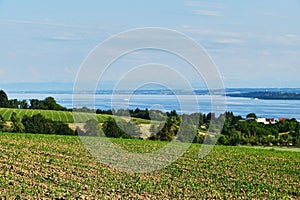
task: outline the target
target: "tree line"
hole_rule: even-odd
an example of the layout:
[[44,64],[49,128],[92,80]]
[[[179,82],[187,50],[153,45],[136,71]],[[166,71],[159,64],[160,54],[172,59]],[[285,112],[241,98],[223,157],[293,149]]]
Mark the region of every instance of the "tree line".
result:
[[[228,145],[232,146],[239,145],[290,146],[300,147],[300,123],[294,119],[282,121],[274,124],[265,124],[257,122],[255,119],[245,120],[241,116],[236,116],[231,112],[227,112],[217,117],[213,113],[205,114],[198,113],[178,115],[175,111],[171,111],[166,117],[164,121],[157,121],[151,125],[149,130],[150,135],[145,138],[141,129],[141,125],[134,120],[128,121],[119,117],[109,117],[106,121],[101,124],[95,119],[88,120],[84,125],[83,130],[78,127],[75,131],[70,128],[69,125],[62,122],[49,120],[40,114],[30,116],[25,115],[21,118],[18,118],[16,113],[12,113],[9,123],[0,115],[0,132],[35,133],[49,134],[66,135],[97,136],[102,136],[120,138],[140,138],[152,140],[170,141],[174,140],[186,142],[203,143],[216,143],[222,145]],[[221,130],[221,135],[215,134]]]
[[58,104],[54,98],[52,97],[46,97],[44,100],[32,99],[29,100],[29,104],[26,100],[8,99],[8,98],[7,94],[2,90],[0,90],[0,108],[10,108],[29,109],[49,110],[65,111],[69,110],[68,109]]
[[255,118],[257,117],[254,113],[250,113],[247,117],[252,116],[251,120],[246,120],[239,116],[234,116],[232,112],[228,112],[224,114],[225,120],[224,126],[221,133],[218,143],[225,145],[259,145],[270,146],[274,145],[279,146],[295,146],[300,147],[300,126],[299,122],[295,119],[291,119],[282,121],[272,124],[273,123],[266,124],[257,122]]
[[[245,120],[240,116],[236,116],[231,112],[227,112],[218,116],[213,113],[204,114],[200,113],[186,114],[181,115],[177,114],[175,110],[168,112],[138,109],[133,110],[129,109],[111,110],[95,110],[87,108],[72,109],[78,111],[121,116],[129,116],[148,120],[151,119],[157,122],[152,124],[149,131],[150,135],[145,139],[156,140],[170,141],[174,140],[198,143],[216,143],[222,145],[244,145],[285,146],[295,146],[300,147],[300,124],[296,119],[292,119],[278,122],[274,124],[266,124],[260,123],[255,120],[256,116],[253,112],[246,116],[251,120]],[[87,121],[84,126],[84,131],[78,127],[75,131],[70,129],[68,125],[61,122],[54,121],[45,118],[40,114],[31,117],[24,115],[20,120],[14,112],[10,119],[10,126],[0,115],[0,131],[34,133],[76,135],[99,136],[130,138],[142,138],[141,126],[134,121],[126,121],[122,118],[110,117],[104,123],[99,124],[97,120],[93,119]],[[16,106],[20,108],[54,110],[68,110],[57,103],[53,97],[48,97],[43,100],[32,99],[29,106],[24,101],[8,100],[7,96],[4,91],[0,91],[0,107]],[[216,136],[217,131],[222,133]]]
[[[150,131],[151,135],[146,139],[155,140],[170,141],[175,140],[187,142],[202,143],[215,143],[221,145],[231,145],[229,146],[244,145],[271,146],[291,146],[300,147],[300,123],[295,119],[286,120],[273,124],[266,124],[260,123],[255,120],[256,115],[254,113],[250,113],[248,117],[254,117],[247,121],[240,116],[236,116],[231,112],[227,112],[216,117],[214,113],[203,114],[201,113],[186,114],[180,115],[174,110],[170,112],[167,112],[165,120],[154,123],[150,126]],[[101,127],[96,120],[89,120],[85,127],[89,136],[104,134],[108,137],[137,138],[141,137],[140,126],[131,121],[127,122],[121,119],[116,123],[116,118],[110,117]],[[215,134],[221,132],[220,136]],[[102,127],[102,132],[100,131]]]
[[36,133],[45,134],[67,135],[75,135],[75,132],[71,129],[70,129],[68,125],[62,122],[58,121],[54,121],[46,118],[40,114],[34,115],[30,117],[30,116],[25,115],[21,118],[20,119],[14,111],[11,115],[9,123],[8,121],[7,123],[1,115],[0,116],[0,132],[24,133],[29,133],[38,134]]

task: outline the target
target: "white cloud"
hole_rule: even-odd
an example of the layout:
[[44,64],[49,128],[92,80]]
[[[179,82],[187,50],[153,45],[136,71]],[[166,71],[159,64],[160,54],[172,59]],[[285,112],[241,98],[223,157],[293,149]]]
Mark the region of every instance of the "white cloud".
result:
[[242,44],[247,42],[249,44],[253,44],[257,45],[264,46],[276,45],[281,47],[282,45],[289,46],[299,46],[300,44],[300,35],[291,33],[281,34],[260,34],[252,32],[243,32],[231,31],[221,30],[205,29],[191,28],[186,26],[184,27],[183,27],[182,31],[193,35],[191,36],[196,38],[200,35],[209,38],[215,37],[216,36],[220,38],[216,40],[216,41],[220,43],[229,43]]
[[291,34],[279,35],[274,35],[256,34],[248,34],[248,37],[256,38],[258,41],[263,42],[270,45],[274,45],[295,46],[299,46],[300,44],[300,36],[295,35]]
[[285,34],[285,37],[293,39],[299,39],[299,36],[298,36],[294,34]]
[[27,20],[9,19],[11,20],[0,20],[0,23],[18,24],[26,24],[43,25],[51,26],[68,27],[74,27],[72,26],[71,26],[63,24],[56,23],[52,23],[47,20],[43,21],[44,20],[40,21],[35,21]]
[[217,39],[216,41],[217,43],[228,44],[243,44],[248,43],[244,40],[231,38],[224,38],[222,39]]
[[186,26],[183,28],[183,32],[191,33],[192,34],[197,34],[206,35],[213,36],[211,35],[218,36],[235,37],[240,37],[245,34],[240,32],[228,31],[221,30],[205,29],[195,28],[191,28]]
[[191,11],[191,14],[204,16],[215,17],[221,17],[222,15],[222,13],[218,11],[212,10],[195,10]]
[[[44,27],[38,31],[50,32],[54,32],[63,31],[67,33],[74,32],[74,30],[77,34],[88,35],[98,36],[99,34],[103,35],[104,34],[109,36],[112,34],[112,30],[110,30],[106,28],[101,27],[95,24],[79,24],[81,25],[74,24],[70,24],[72,23],[66,24],[62,23],[52,22],[48,20],[25,20],[13,19],[1,20],[0,18],[0,25],[9,26],[14,26],[12,27],[17,28],[21,27],[18,25],[30,25],[32,26],[27,26],[27,29],[36,30],[32,28],[35,27],[39,28]],[[66,35],[62,36],[57,36],[60,40],[62,37],[66,37]],[[43,28],[47,26],[47,29]]]
[[210,2],[188,0],[190,1],[188,1],[185,2],[185,6],[186,6],[190,9],[189,13],[195,15],[205,16],[212,17],[219,17],[223,16],[222,12],[221,11],[223,10],[224,6],[218,2],[208,1]]
[[222,4],[215,2],[210,2],[194,1],[186,1],[185,4],[186,6],[193,7],[204,7],[215,8],[219,9],[224,7],[223,4]]

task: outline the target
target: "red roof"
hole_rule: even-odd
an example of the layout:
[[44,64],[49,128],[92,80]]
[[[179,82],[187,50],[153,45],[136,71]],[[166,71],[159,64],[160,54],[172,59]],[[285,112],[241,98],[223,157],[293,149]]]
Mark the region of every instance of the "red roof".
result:
[[287,121],[291,119],[288,118],[278,118],[278,121]]

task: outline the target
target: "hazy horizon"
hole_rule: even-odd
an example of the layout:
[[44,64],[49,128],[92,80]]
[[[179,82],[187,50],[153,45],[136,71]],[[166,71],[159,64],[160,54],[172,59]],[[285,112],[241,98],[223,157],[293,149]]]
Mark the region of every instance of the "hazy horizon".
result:
[[[92,50],[98,45],[115,34],[136,28],[151,27],[157,27],[170,29],[180,32],[194,40],[205,49],[219,70],[225,88],[257,88],[284,87],[291,88],[300,86],[298,75],[300,71],[300,28],[298,24],[300,17],[300,4],[299,0],[259,1],[209,1],[175,0],[141,2],[137,1],[122,2],[118,1],[91,1],[87,2],[59,1],[15,1],[1,0],[0,5],[0,23],[1,27],[0,48],[0,87],[18,82],[29,83],[54,83],[53,88],[59,85],[63,88],[65,84],[74,83],[81,65]],[[205,87],[202,80],[197,79],[187,70],[189,66],[185,66],[179,59],[175,59],[170,55],[155,51],[137,51],[120,59],[112,66],[111,71],[102,79],[110,84],[116,82],[125,69],[150,62],[165,63],[176,69],[182,69],[187,72],[187,78],[195,89]],[[176,78],[169,76],[169,83],[176,83]],[[154,78],[158,73],[150,73],[146,75]],[[141,78],[145,75],[140,73]]]
[[[13,83],[0,83],[0,90],[4,90],[6,92],[18,92],[43,91],[73,91],[73,86],[75,85],[71,82],[20,82],[17,82]],[[299,87],[226,87],[223,89],[252,89],[256,90],[265,89],[287,89],[296,90],[300,89],[300,85]],[[114,90],[114,84],[108,84],[104,87],[98,87],[97,90],[99,91],[104,90],[102,91],[109,90]],[[164,88],[152,86],[148,86],[150,87],[142,88],[144,90],[164,90]],[[197,88],[192,88],[195,90],[209,90],[205,87],[199,87]],[[175,90],[183,90],[185,89],[179,88],[172,88]]]

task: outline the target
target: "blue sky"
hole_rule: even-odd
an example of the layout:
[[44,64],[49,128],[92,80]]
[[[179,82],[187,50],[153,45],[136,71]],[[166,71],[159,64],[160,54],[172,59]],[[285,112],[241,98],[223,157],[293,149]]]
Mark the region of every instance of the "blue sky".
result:
[[[19,82],[57,82],[70,83],[74,81],[81,64],[95,46],[113,35],[130,29],[146,27],[159,27],[171,29],[181,32],[194,39],[205,48],[218,67],[226,87],[300,87],[299,75],[300,71],[300,0],[249,0],[245,1],[227,0],[222,1],[160,0],[144,1],[140,0],[118,1],[114,0],[108,1],[67,1],[47,0],[43,1],[33,0],[20,1],[14,0],[0,0],[0,78],[0,86],[7,84]],[[120,72],[119,68],[127,63],[134,64],[128,60],[137,60],[149,63],[158,52],[143,52],[116,63],[111,74],[106,77],[107,81],[117,81],[113,74]],[[175,64],[173,59],[165,55],[163,59],[171,59],[170,64]],[[192,76],[190,81],[194,81]]]

